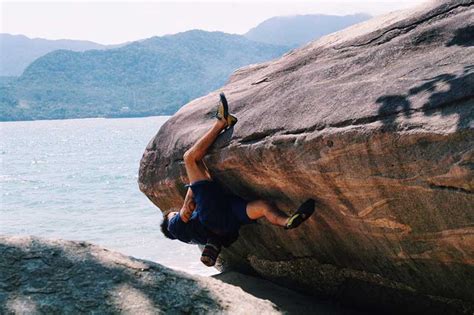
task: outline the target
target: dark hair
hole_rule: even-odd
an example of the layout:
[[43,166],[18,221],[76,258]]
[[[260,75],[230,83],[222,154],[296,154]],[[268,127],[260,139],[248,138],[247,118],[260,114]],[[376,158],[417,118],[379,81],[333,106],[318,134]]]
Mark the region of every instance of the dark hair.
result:
[[170,210],[163,211],[163,220],[161,224],[160,225],[162,233],[168,238],[173,240],[177,238],[173,236],[168,229],[169,220],[168,219],[168,214],[174,211],[170,209]]

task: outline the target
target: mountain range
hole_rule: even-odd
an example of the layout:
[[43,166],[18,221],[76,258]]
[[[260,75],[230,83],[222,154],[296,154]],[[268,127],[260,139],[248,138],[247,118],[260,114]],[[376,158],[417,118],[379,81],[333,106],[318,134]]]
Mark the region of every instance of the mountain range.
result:
[[94,49],[103,49],[114,48],[125,44],[115,45],[104,45],[89,41],[64,39],[56,40],[51,40],[40,38],[32,38],[22,35],[14,35],[1,32],[0,37],[2,61],[0,63],[0,76],[19,76],[30,63],[37,58],[57,49],[65,49],[73,51],[82,51]]
[[316,39],[328,34],[347,28],[348,26],[362,22],[371,18],[369,14],[358,14],[342,16],[316,14],[312,15],[280,16],[268,19],[261,23],[244,34],[246,38],[256,41],[272,44],[295,47]]
[[281,55],[288,50],[288,47],[255,42],[240,35],[233,35],[220,32],[209,32],[194,30],[181,33],[134,42],[122,47],[105,50],[91,50],[80,52],[65,50],[57,50],[40,57],[27,67],[19,78],[8,82],[2,88],[0,102],[2,109],[0,120],[58,119],[69,118],[125,116],[142,116],[172,114],[180,107],[191,100],[223,85],[232,71],[242,66],[272,59]]
[[[319,16],[298,16],[283,18],[287,26],[282,28],[279,18],[272,18],[243,35],[194,30],[171,35],[156,37],[118,45],[108,46],[86,41],[73,41],[65,40],[53,41],[34,39],[29,43],[26,37],[2,34],[2,74],[19,76],[0,76],[0,120],[56,119],[94,117],[128,117],[172,114],[184,104],[223,85],[233,71],[245,65],[266,61],[280,56],[297,45],[322,35],[323,31],[318,28],[313,29],[312,35],[308,31],[310,20],[322,21],[326,18]],[[325,31],[348,25],[339,21],[346,20],[356,23],[363,15],[352,16],[330,18],[326,21],[338,21],[334,27],[326,26]],[[22,70],[28,59],[41,54],[50,51],[35,59]],[[274,34],[280,26],[279,37]]]

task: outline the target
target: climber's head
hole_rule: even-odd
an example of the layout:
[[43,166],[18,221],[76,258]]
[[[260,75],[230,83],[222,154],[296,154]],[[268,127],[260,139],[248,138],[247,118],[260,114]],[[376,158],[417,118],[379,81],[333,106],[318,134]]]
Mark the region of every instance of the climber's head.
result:
[[173,210],[174,209],[170,209],[163,212],[163,220],[160,226],[161,228],[162,233],[168,238],[173,240],[177,238],[168,230],[169,220],[173,218],[174,216],[179,214],[178,212]]

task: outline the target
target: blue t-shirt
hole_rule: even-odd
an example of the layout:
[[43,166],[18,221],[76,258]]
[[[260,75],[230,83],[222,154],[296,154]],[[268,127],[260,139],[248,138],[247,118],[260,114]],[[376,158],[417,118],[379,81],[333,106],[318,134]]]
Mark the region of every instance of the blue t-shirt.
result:
[[178,213],[169,221],[168,230],[179,240],[187,243],[206,244],[209,238],[219,239],[221,244],[228,246],[238,238],[238,233],[240,226],[251,222],[246,213],[246,201],[234,195],[226,195],[222,189],[216,182],[208,180],[201,180],[189,185],[185,185],[192,189],[196,208],[187,224],[183,222]]
[[[196,205],[195,212],[202,225],[203,225],[214,233],[223,236],[237,234],[241,224],[233,212],[233,202],[234,198],[226,194],[217,183],[213,181],[203,180],[194,183],[190,186],[193,192]],[[245,213],[245,204],[243,210]]]
[[182,220],[179,213],[169,220],[168,229],[175,237],[181,241],[186,243],[199,244],[205,245],[210,237],[212,236],[210,232],[202,225],[198,218],[198,213],[194,212],[191,217],[190,220],[186,223]]
[[201,223],[198,212],[194,212],[187,224],[180,217],[179,213],[169,220],[168,226],[168,230],[179,240],[186,243],[204,245],[211,241],[214,243],[219,243],[226,247],[230,246],[238,237],[238,231],[223,235],[218,235],[212,232]]

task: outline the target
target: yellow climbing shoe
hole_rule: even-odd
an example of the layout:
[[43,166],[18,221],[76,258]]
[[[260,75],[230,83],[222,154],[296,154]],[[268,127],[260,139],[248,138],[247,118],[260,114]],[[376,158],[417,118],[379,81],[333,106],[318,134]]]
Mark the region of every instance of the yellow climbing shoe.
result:
[[224,119],[226,122],[226,129],[227,129],[233,126],[237,123],[238,119],[234,116],[230,114],[229,113],[228,107],[228,103],[224,93],[222,91],[220,94],[220,102],[217,109],[215,116],[218,120]]

